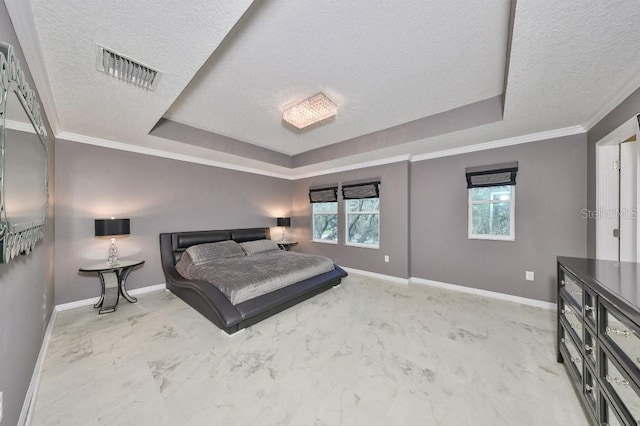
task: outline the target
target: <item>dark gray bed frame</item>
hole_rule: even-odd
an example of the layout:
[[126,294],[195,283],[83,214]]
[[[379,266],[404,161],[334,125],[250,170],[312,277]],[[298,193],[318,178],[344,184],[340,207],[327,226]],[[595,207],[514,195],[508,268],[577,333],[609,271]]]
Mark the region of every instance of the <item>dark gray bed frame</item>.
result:
[[176,270],[175,266],[185,250],[193,245],[231,240],[241,242],[265,239],[270,239],[270,228],[248,228],[242,229],[164,233],[160,234],[160,245],[161,261],[166,280],[167,289],[175,294],[228,334],[232,334],[301,302],[339,284],[348,273],[336,265],[334,270],[291,285],[233,306],[225,295],[220,292],[215,286],[205,281],[184,279]]

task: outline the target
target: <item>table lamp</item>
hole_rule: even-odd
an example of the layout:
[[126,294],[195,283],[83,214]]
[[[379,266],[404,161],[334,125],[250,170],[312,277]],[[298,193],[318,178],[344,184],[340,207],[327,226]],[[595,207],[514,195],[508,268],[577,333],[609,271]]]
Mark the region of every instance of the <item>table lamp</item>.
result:
[[282,227],[282,241],[286,241],[286,227],[290,227],[291,225],[291,218],[289,217],[278,217],[279,218],[276,218],[278,227]]
[[116,266],[119,264],[118,255],[118,250],[116,246],[116,240],[115,236],[120,235],[130,235],[130,219],[118,219],[112,218],[110,219],[95,219],[95,236],[111,236],[111,243],[108,254],[109,253],[107,261],[110,266]]

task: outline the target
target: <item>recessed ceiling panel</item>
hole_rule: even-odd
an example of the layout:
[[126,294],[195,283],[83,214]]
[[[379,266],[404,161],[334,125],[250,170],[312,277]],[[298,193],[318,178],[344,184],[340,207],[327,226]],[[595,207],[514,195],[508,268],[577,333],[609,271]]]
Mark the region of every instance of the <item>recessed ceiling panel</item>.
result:
[[[510,2],[503,0],[472,2],[460,0],[445,2],[372,2],[363,0],[343,2],[292,1],[265,1],[254,6],[252,12],[213,55],[167,113],[165,118],[205,130],[293,155],[459,107],[502,94],[509,20]],[[302,133],[282,123],[282,111],[319,92],[323,92],[338,105],[336,120]]]

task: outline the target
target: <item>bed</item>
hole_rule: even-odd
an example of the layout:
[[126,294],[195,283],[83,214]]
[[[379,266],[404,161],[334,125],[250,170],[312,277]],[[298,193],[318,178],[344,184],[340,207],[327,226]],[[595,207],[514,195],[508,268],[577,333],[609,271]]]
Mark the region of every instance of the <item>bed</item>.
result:
[[[270,228],[247,228],[241,229],[164,233],[160,234],[160,245],[161,261],[168,289],[229,335],[234,333],[340,284],[347,273],[336,264],[326,269],[326,264],[314,267],[319,271],[327,270],[307,278],[308,271],[304,271],[313,256],[306,257],[302,255],[280,250],[267,253],[257,253],[252,257],[252,252],[246,248],[265,246],[264,240],[270,240]],[[245,245],[245,252],[251,254],[246,258],[273,258],[274,265],[266,267],[267,275],[277,273],[279,268],[293,262],[286,252],[294,256],[301,264],[299,271],[289,270],[287,279],[304,277],[298,281],[280,288],[273,282],[281,278],[267,282],[263,287],[267,288],[267,293],[255,296],[249,291],[234,291],[232,286],[228,286],[226,281],[253,280],[262,268],[258,267],[243,267],[241,262],[235,258],[228,262],[213,263],[211,275],[195,267],[191,271],[191,275],[209,279],[187,278],[183,277],[176,268],[177,263],[183,274],[185,259],[181,259],[188,248],[191,254],[202,245],[230,241]],[[234,273],[234,269],[241,272]]]

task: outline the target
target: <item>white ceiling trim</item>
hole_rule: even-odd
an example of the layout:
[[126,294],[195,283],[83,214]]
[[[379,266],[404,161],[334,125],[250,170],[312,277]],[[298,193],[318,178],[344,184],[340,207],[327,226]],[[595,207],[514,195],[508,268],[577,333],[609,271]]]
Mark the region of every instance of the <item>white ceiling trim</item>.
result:
[[608,98],[608,101],[590,118],[581,125],[588,131],[604,118],[634,92],[640,88],[640,74],[634,74],[615,94]]
[[30,72],[36,87],[34,88],[42,104],[48,122],[51,127],[53,133],[56,134],[62,129],[53,97],[53,93],[44,62],[44,57],[38,36],[29,1],[19,0],[5,0],[5,5],[12,21],[17,37],[20,43],[20,47],[25,57]]
[[36,134],[34,127],[30,124],[7,119],[5,122],[5,128],[29,133]]
[[586,133],[585,128],[580,125],[536,133],[505,139],[456,148],[437,151],[418,155],[406,154],[327,169],[319,171],[289,175],[242,166],[238,166],[223,162],[151,148],[82,135],[69,132],[61,132],[56,134],[56,138],[74,142],[154,156],[199,164],[289,180],[296,180],[371,167],[406,161],[415,162],[438,158],[527,143],[561,137]]
[[410,161],[412,155],[408,154],[369,161],[345,166],[337,167],[320,171],[300,174],[295,175],[291,180],[296,180],[300,179],[331,174],[348,171],[394,163],[406,161]]
[[290,180],[297,179],[291,176],[273,172],[225,163],[213,160],[209,160],[193,156],[175,153],[167,151],[119,142],[77,134],[69,132],[62,132],[56,134],[56,138],[74,142],[81,143],[124,151],[148,155],[199,164],[249,173]]
[[555,138],[568,136],[586,133],[585,127],[579,125],[563,128],[530,134],[504,139],[471,145],[412,156],[411,162],[415,162],[457,155],[474,152],[516,145]]

